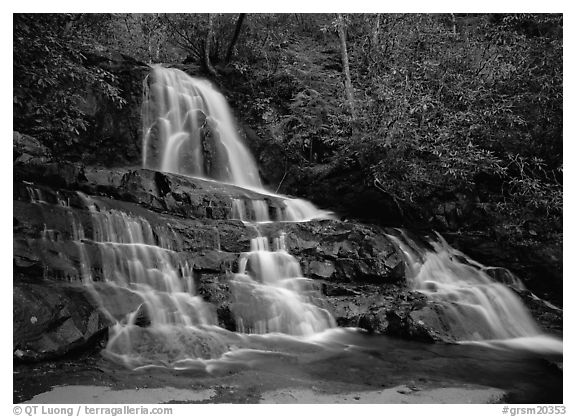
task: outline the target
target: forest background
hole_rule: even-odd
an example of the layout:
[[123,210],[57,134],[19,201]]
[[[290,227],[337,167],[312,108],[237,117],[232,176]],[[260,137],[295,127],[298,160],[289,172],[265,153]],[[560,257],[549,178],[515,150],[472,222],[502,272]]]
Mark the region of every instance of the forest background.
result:
[[[148,64],[163,63],[212,80],[228,97],[247,145],[254,152],[267,186],[272,190],[306,198],[347,218],[389,226],[438,231],[478,254],[481,261],[507,256],[507,266],[538,261],[550,273],[549,257],[562,269],[563,213],[563,17],[559,14],[457,14],[449,13],[427,14],[83,14],[14,14],[13,51],[13,130],[36,137],[61,158],[99,165],[136,165],[140,162],[141,127],[138,121],[142,80]],[[125,127],[103,115],[128,121]]]

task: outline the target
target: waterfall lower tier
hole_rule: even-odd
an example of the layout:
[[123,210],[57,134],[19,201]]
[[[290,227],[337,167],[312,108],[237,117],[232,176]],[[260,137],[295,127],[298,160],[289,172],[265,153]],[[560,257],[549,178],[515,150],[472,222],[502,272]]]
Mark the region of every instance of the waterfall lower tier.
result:
[[[214,315],[195,293],[192,277],[192,268],[188,263],[180,261],[173,247],[174,237],[167,233],[152,229],[151,225],[144,219],[131,217],[125,213],[114,210],[99,210],[94,200],[80,193],[90,211],[93,224],[94,241],[99,248],[102,259],[104,283],[95,283],[90,276],[85,276],[84,281],[99,300],[103,309],[113,317],[114,303],[120,303],[127,292],[131,293],[142,301],[143,309],[151,325],[207,325],[216,323]],[[136,315],[133,315],[126,320],[126,326],[133,326]],[[109,293],[102,297],[104,291]]]
[[[338,324],[385,334],[427,340],[489,343],[494,347],[562,352],[562,343],[542,334],[517,294],[527,301],[531,312],[547,330],[561,332],[561,311],[548,309],[543,302],[536,304],[517,277],[480,265],[437,238],[425,243],[400,232],[388,237],[379,228],[347,222],[321,221],[300,223],[264,224],[230,221],[230,213],[214,211],[218,218],[192,219],[154,211],[133,202],[116,200],[104,197],[42,187],[19,183],[15,195],[15,266],[20,274],[27,274],[57,289],[68,281],[84,284],[82,293],[96,302],[86,306],[86,328],[75,318],[80,334],[91,334],[95,321],[100,320],[99,329],[112,325],[105,355],[131,368],[144,366],[195,367],[201,362],[237,358],[242,349],[258,349],[255,340],[314,341]],[[35,330],[28,307],[19,326],[31,335]],[[232,206],[235,186],[220,191],[228,198],[221,207]],[[265,197],[255,207],[268,203],[277,212],[283,208],[276,200]],[[234,194],[240,201],[249,202],[248,195]],[[170,186],[182,193],[182,186],[174,181]],[[61,302],[53,298],[56,310]],[[25,283],[20,294],[27,295]],[[70,327],[61,329],[67,336]]]
[[[457,336],[460,341],[478,341],[515,339],[517,345],[541,344],[545,338],[550,349],[554,351],[561,350],[561,342],[543,335],[517,294],[507,286],[495,281],[487,273],[490,269],[471,259],[461,252],[451,247],[441,236],[424,243],[418,243],[402,230],[390,237],[404,254],[406,266],[406,279],[412,288],[424,294],[438,307],[441,322],[437,325],[448,330],[450,334]],[[515,277],[509,285],[521,289],[524,285]]]
[[336,326],[335,320],[328,311],[320,308],[309,302],[308,298],[316,293],[310,280],[303,277],[298,261],[286,252],[283,235],[274,240],[275,251],[269,251],[268,238],[260,237],[251,240],[251,251],[241,255],[239,271],[232,279],[231,284],[233,299],[232,310],[236,318],[238,331],[248,333],[264,333],[277,332],[295,335],[310,335]]
[[[92,239],[87,238],[81,220],[75,216],[67,201],[57,196],[58,204],[68,212],[72,239],[78,250],[79,270],[84,285],[111,321],[116,323],[111,329],[105,355],[132,368],[151,364],[171,366],[178,360],[219,356],[226,350],[210,329],[217,327],[215,309],[195,294],[192,266],[179,258],[176,235],[169,228],[154,228],[144,219],[117,210],[101,208],[95,199],[78,192],[78,196],[88,209],[92,223],[91,231]],[[87,249],[95,247],[100,258],[98,262],[102,269],[98,281],[93,275],[93,266]],[[46,205],[40,190],[28,187],[32,203]],[[42,237],[50,247],[58,248],[58,237],[46,230]],[[126,315],[127,306],[133,306],[133,310]],[[162,350],[171,354],[159,354]]]
[[[42,190],[27,186],[29,200],[48,214],[56,206],[60,212],[65,212],[67,230],[59,230],[43,227],[41,251],[57,252],[65,245],[73,244],[76,248],[78,264],[76,274],[113,325],[110,329],[109,339],[104,355],[131,368],[150,366],[181,368],[200,366],[201,361],[220,359],[241,346],[250,345],[249,334],[279,333],[296,336],[310,336],[336,326],[335,321],[327,311],[312,304],[312,298],[320,296],[311,280],[303,277],[298,261],[287,253],[282,235],[274,241],[274,251],[269,250],[267,239],[259,237],[251,241],[251,251],[241,254],[237,273],[229,271],[221,277],[230,287],[230,309],[236,323],[236,333],[232,333],[218,326],[216,307],[206,302],[196,293],[193,264],[183,259],[180,240],[172,228],[159,225],[152,226],[145,218],[112,208],[97,198],[78,192],[74,195],[75,206],[82,205],[89,217],[79,218],[79,209],[70,207],[70,197],[61,197],[58,193],[50,196],[52,203],[45,201]],[[63,239],[64,233],[69,233],[69,240]]]

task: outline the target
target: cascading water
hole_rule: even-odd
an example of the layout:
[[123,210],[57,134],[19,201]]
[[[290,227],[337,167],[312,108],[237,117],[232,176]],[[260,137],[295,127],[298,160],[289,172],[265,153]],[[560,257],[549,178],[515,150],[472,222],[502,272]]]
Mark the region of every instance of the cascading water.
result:
[[234,199],[232,202],[232,210],[231,214],[233,219],[250,222],[251,221],[262,223],[270,221],[270,217],[267,203],[263,200],[254,200],[246,201],[242,199]]
[[[452,335],[458,335],[462,342],[483,341],[498,341],[502,346],[506,344],[556,352],[562,352],[561,340],[543,335],[519,297],[507,286],[495,281],[487,273],[489,268],[471,259],[461,252],[452,247],[438,234],[435,240],[431,239],[426,246],[417,243],[401,230],[395,236],[388,236],[397,246],[404,255],[407,268],[406,275],[409,286],[422,293],[441,306],[443,323]],[[522,284],[517,278],[512,280],[511,286],[522,289]]]
[[[145,81],[145,97],[143,105],[144,136],[143,145],[143,167],[230,183],[256,191],[265,197],[261,199],[233,199],[231,210],[231,217],[249,223],[264,223],[272,221],[306,221],[317,218],[330,218],[330,213],[316,208],[311,202],[273,194],[263,188],[254,159],[242,142],[235,127],[232,115],[224,97],[207,81],[191,77],[179,70],[155,66]],[[297,260],[287,253],[282,235],[275,240],[275,251],[269,251],[268,239],[261,236],[251,241],[251,251],[241,255],[239,271],[231,276],[230,285],[233,299],[231,308],[236,320],[237,329],[244,333],[282,333],[294,335],[309,335],[335,326],[334,320],[328,312],[310,303],[309,295],[315,294],[309,280],[303,277]],[[271,216],[266,196],[271,196],[284,202],[284,208]]]
[[295,335],[311,335],[335,326],[336,324],[329,312],[308,302],[305,292],[315,293],[311,280],[303,277],[298,261],[287,252],[283,234],[274,240],[275,251],[270,251],[268,239],[261,236],[251,240],[251,251],[243,254],[240,259],[239,271],[230,282],[234,301],[232,309],[236,319],[238,331],[248,333],[264,333],[277,332]]
[[[233,199],[231,211],[232,217],[251,224],[266,223],[272,221],[301,221],[330,217],[330,213],[318,209],[310,202],[276,195],[263,189],[254,160],[238,136],[226,101],[209,82],[191,77],[181,71],[155,66],[145,83],[145,99],[143,108],[144,130],[144,167],[193,176],[205,177],[238,185],[255,190],[265,196],[283,197],[285,208],[272,216],[266,199]],[[534,336],[541,333],[518,297],[504,285],[494,282],[486,273],[484,267],[452,249],[442,239],[431,243],[432,249],[421,248],[404,235],[397,237],[391,236],[406,257],[409,281],[414,288],[443,306],[444,321],[464,340],[505,339]],[[276,251],[268,251],[268,238],[258,237],[251,242],[251,251],[241,255],[239,270],[230,283],[235,299],[234,311],[239,330],[255,333],[280,332],[295,334],[307,334],[333,326],[333,319],[307,301],[302,294],[308,281],[301,277],[298,262],[287,253],[281,239],[276,240]]]
[[[67,211],[72,242],[77,246],[80,278],[103,312],[115,324],[111,329],[105,355],[131,368],[153,365],[159,366],[178,367],[199,366],[198,362],[190,364],[190,360],[219,357],[229,350],[228,342],[224,340],[225,331],[216,326],[217,319],[213,308],[196,295],[192,275],[192,268],[186,260],[180,259],[177,235],[167,227],[152,227],[146,219],[113,209],[108,209],[95,199],[78,192],[78,196],[88,209],[92,221],[91,236],[87,236],[81,221],[70,207],[68,201],[56,195],[57,205]],[[58,249],[61,243],[57,233],[45,227],[42,237],[45,248],[42,252],[50,251],[64,253]],[[49,206],[39,189],[27,187],[32,203]],[[95,248],[98,259],[90,256],[88,248]],[[98,278],[92,274],[95,270],[100,271]],[[126,316],[127,309],[132,311]]]
[[[119,293],[128,291],[141,299],[150,323],[161,325],[204,325],[215,323],[215,319],[207,307],[195,294],[191,267],[186,261],[182,262],[172,244],[177,241],[170,231],[162,231],[157,228],[153,229],[145,219],[130,216],[123,212],[112,210],[99,210],[94,200],[84,195],[80,194],[90,210],[93,226],[94,243],[99,247],[102,258],[103,280],[107,287],[117,289]],[[115,310],[111,303],[123,301],[109,297],[100,297],[104,310],[110,312]],[[92,285],[97,284],[89,277],[85,277],[85,282]]]
[[[275,220],[293,222],[332,217],[332,213],[317,208],[308,201],[275,194],[263,188],[255,160],[240,138],[229,107],[223,95],[217,91],[209,81],[192,77],[177,69],[154,66],[151,73],[144,82],[144,97],[142,110],[143,126],[143,167],[156,170],[195,177],[207,178],[236,185],[256,191],[261,194],[268,195],[283,199],[286,207],[281,218]],[[247,218],[242,214],[247,212],[244,207],[235,206],[237,219],[260,222],[269,221],[268,208],[264,199],[257,202],[250,203],[256,213],[254,218]]]
[[[177,237],[169,227],[151,225],[146,219],[111,208],[97,198],[78,193],[79,199],[88,210],[91,218],[90,238],[86,236],[80,220],[69,210],[72,239],[78,250],[79,270],[83,283],[113,323],[105,353],[108,357],[129,367],[156,366],[183,368],[202,366],[208,361],[224,358],[247,341],[240,334],[251,334],[252,344],[257,334],[285,334],[299,336],[309,336],[335,326],[334,320],[329,313],[309,302],[316,292],[309,281],[303,277],[297,260],[287,253],[283,236],[276,239],[274,252],[269,250],[267,238],[259,237],[251,241],[251,251],[241,254],[239,272],[234,274],[230,270],[231,307],[239,334],[227,331],[217,326],[216,309],[195,294],[192,265],[183,260]],[[168,172],[207,178],[256,190],[263,195],[264,199],[233,200],[232,217],[247,222],[304,221],[329,215],[308,202],[275,195],[263,189],[254,160],[239,138],[225,99],[207,81],[195,79],[178,70],[155,67],[145,83],[145,98],[143,107],[144,133],[143,163],[145,167]],[[267,195],[282,199],[285,205],[272,220]],[[40,190],[30,188],[31,201],[44,204]],[[43,235],[47,245],[57,245],[48,228]],[[88,252],[96,246],[99,259],[96,267]],[[58,198],[58,204],[66,208],[69,202]]]
[[241,141],[235,128],[232,116],[225,98],[206,80],[191,77],[182,71],[155,66],[151,74],[145,81],[145,98],[143,104],[143,167],[173,173],[201,177],[205,177],[246,187],[262,188],[256,164],[251,154]]
[[[181,369],[215,366],[213,361],[236,360],[261,345],[265,351],[270,336],[287,343],[320,340],[327,330],[337,325],[328,311],[318,306],[318,292],[312,280],[303,277],[298,260],[288,253],[283,232],[271,241],[259,234],[250,243],[250,251],[240,254],[237,272],[228,271],[225,280],[230,286],[230,312],[235,323],[236,333],[218,327],[215,308],[196,294],[192,265],[185,260],[178,235],[167,226],[153,225],[142,217],[108,206],[103,199],[78,193],[76,197],[90,214],[91,228],[86,231],[67,199],[56,195],[56,202],[47,203],[40,189],[28,187],[31,202],[41,205],[55,204],[66,213],[70,237],[78,252],[76,272],[69,268],[70,278],[79,276],[109,318],[114,322],[105,354],[131,368],[159,366]],[[177,70],[155,67],[146,84],[147,91],[143,112],[145,122],[144,167],[232,183],[256,190],[261,198],[232,199],[231,216],[258,230],[258,224],[279,221],[297,222],[329,217],[329,213],[318,209],[309,202],[276,195],[263,189],[254,160],[238,138],[230,113],[222,96],[207,82],[194,79]],[[406,257],[408,283],[442,307],[444,322],[463,341],[530,339],[531,344],[541,333],[518,297],[507,287],[492,280],[484,267],[452,248],[441,238],[431,242],[428,248],[418,245],[404,233],[390,237]],[[59,252],[62,231],[46,226],[41,235],[46,257]],[[543,343],[556,352],[561,352],[561,341],[545,339]],[[285,207],[272,209],[268,201],[281,197]]]

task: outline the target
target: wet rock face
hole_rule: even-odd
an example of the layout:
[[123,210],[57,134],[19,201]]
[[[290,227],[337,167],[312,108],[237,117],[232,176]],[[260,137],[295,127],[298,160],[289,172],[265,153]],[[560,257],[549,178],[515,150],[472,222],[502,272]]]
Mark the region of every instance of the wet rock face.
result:
[[28,361],[41,360],[59,357],[79,348],[85,348],[103,341],[107,335],[107,330],[111,323],[97,308],[97,306],[82,287],[50,283],[51,282],[29,283],[16,281],[14,285],[13,300],[13,345],[14,355],[16,359]]
[[[14,307],[14,357],[19,360],[36,360],[57,357],[74,350],[88,347],[105,336],[107,327],[111,325],[80,283],[87,272],[96,283],[104,280],[106,267],[101,248],[97,243],[93,214],[86,202],[88,197],[99,213],[115,212],[144,221],[151,226],[157,243],[167,239],[175,260],[190,266],[195,290],[216,312],[219,326],[236,331],[230,280],[237,268],[241,253],[250,251],[250,241],[259,234],[271,240],[283,234],[287,251],[298,259],[304,275],[312,280],[316,292],[311,301],[330,312],[340,326],[360,327],[369,331],[424,341],[452,341],[459,337],[442,322],[441,308],[407,287],[404,276],[404,262],[381,227],[335,220],[319,220],[301,223],[275,222],[251,226],[233,218],[233,201],[238,200],[265,200],[271,212],[284,210],[283,199],[229,185],[143,169],[107,169],[54,161],[48,151],[33,139],[15,134],[14,151],[13,223]],[[118,305],[112,316],[119,321],[128,313],[135,313],[138,326],[146,327],[149,323],[148,313],[141,308],[142,300],[130,298]],[[532,300],[531,308],[548,324],[561,328],[561,318],[537,300]]]
[[325,283],[323,287],[323,292],[326,297],[321,304],[334,315],[339,326],[362,328],[371,333],[377,333],[426,342],[443,341],[451,341],[455,340],[452,335],[445,333],[439,333],[434,326],[435,323],[424,317],[427,313],[428,301],[424,295],[397,284],[386,284],[380,285],[370,284],[358,285]]
[[300,260],[305,276],[313,278],[342,282],[368,283],[385,283],[398,282],[403,279],[402,268],[402,260],[393,245],[386,237],[380,228],[361,224],[336,221],[321,220],[303,223],[265,224],[260,227],[263,235],[275,236],[283,232],[286,236],[286,243],[288,251]]
[[65,161],[57,162],[47,147],[43,146],[39,141],[32,137],[18,132],[13,132],[13,152],[14,180],[37,181],[49,185],[59,187],[73,187],[85,181],[84,168],[81,164]]

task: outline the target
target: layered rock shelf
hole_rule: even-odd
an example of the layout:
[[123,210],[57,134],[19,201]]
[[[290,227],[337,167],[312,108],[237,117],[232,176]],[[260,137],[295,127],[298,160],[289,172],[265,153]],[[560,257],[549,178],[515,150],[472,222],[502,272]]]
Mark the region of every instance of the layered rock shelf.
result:
[[[74,350],[87,348],[105,340],[113,320],[103,315],[83,281],[87,274],[96,284],[103,279],[103,267],[88,201],[92,201],[99,211],[119,213],[148,223],[158,241],[167,239],[173,255],[191,267],[197,293],[217,311],[218,325],[229,330],[237,330],[230,307],[230,277],[237,270],[240,254],[250,250],[250,240],[259,235],[274,238],[284,234],[287,251],[298,259],[305,276],[313,279],[316,291],[313,302],[329,311],[340,326],[360,327],[369,331],[426,341],[453,341],[458,335],[448,333],[437,305],[418,292],[410,290],[405,282],[402,258],[384,230],[379,227],[334,219],[316,220],[298,223],[277,221],[260,224],[245,222],[234,218],[234,201],[264,201],[270,220],[282,220],[286,205],[282,198],[212,181],[136,168],[113,168],[89,167],[56,159],[33,138],[14,133],[13,261],[14,269],[14,357],[19,360],[40,360],[62,356]],[[548,330],[561,330],[561,313],[533,299],[530,307]],[[138,309],[140,300],[127,296],[116,316],[121,317]]]

